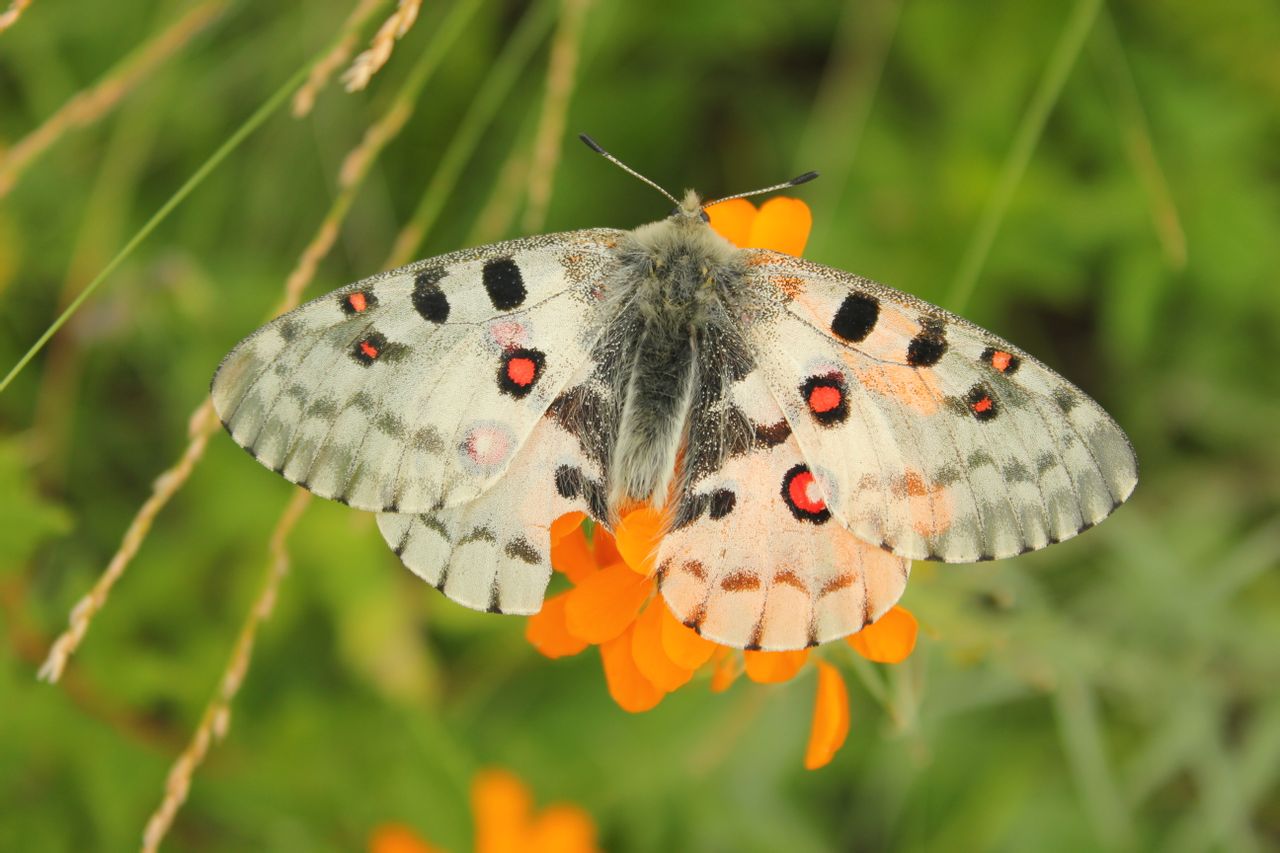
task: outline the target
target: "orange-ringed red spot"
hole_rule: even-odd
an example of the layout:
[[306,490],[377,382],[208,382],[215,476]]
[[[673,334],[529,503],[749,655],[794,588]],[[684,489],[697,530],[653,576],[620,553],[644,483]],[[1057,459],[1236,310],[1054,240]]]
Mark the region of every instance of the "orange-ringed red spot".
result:
[[784,477],[782,489],[783,500],[797,519],[817,524],[821,524],[829,519],[830,513],[823,499],[820,486],[815,476],[804,464],[798,464],[789,470]]
[[846,386],[844,377],[838,370],[830,373],[808,377],[800,387],[800,392],[815,420],[824,427],[829,427],[843,422],[847,419],[849,411]]
[[506,350],[502,358],[497,377],[500,390],[505,393],[518,398],[524,397],[533,389],[540,377],[545,363],[545,354],[537,350],[520,348]]

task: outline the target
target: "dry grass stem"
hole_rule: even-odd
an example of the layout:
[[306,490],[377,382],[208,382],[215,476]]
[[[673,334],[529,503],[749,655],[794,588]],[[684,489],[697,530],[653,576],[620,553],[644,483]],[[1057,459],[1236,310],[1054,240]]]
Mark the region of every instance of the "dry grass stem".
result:
[[532,166],[529,172],[528,201],[522,225],[526,233],[540,231],[544,225],[561,148],[567,112],[575,81],[586,12],[592,0],[563,0],[560,21],[551,46],[546,87],[539,124],[535,134]]
[[55,683],[60,677],[70,656],[80,644],[94,616],[105,604],[111,590],[138,551],[157,515],[184,483],[203,454],[210,436],[217,428],[219,422],[211,402],[207,400],[193,414],[189,423],[189,442],[178,462],[155,480],[151,496],[143,504],[127,529],[120,547],[91,589],[72,609],[68,628],[56,639],[38,673],[38,678]]
[[343,25],[339,39],[330,52],[313,65],[306,83],[295,93],[292,105],[293,116],[301,118],[308,114],[313,107],[320,90],[324,88],[335,71],[349,61],[359,39],[359,30],[363,25],[382,4],[384,0],[360,0]]
[[0,32],[2,32],[15,24],[22,14],[25,9],[30,5],[31,0],[12,0],[10,6],[4,13],[0,13]]
[[298,488],[278,521],[270,539],[270,558],[261,588],[238,635],[229,661],[220,681],[216,695],[205,708],[192,739],[173,765],[167,778],[163,800],[148,822],[144,831],[142,849],[148,853],[157,849],[170,827],[177,812],[188,796],[193,774],[205,757],[213,739],[224,739],[229,728],[231,704],[242,684],[250,663],[257,630],[272,612],[280,584],[290,568],[286,540],[310,501],[310,493]]
[[[110,592],[138,551],[157,515],[186,481],[203,455],[209,440],[219,427],[219,421],[210,400],[206,399],[193,413],[189,422],[189,442],[178,462],[155,481],[152,494],[138,511],[126,532],[122,544],[92,588],[72,609],[68,629],[57,638],[37,676],[45,680],[57,682],[69,658],[80,644],[94,616],[105,604]],[[273,308],[272,317],[299,305],[304,289],[313,279],[320,262],[332,248],[339,234],[340,225],[350,208],[356,192],[378,154],[403,126],[409,115],[398,101],[380,120],[369,128],[360,144],[345,157],[340,177],[342,190],[286,280],[281,301]]]
[[352,92],[364,89],[372,78],[386,63],[389,59],[395,43],[406,34],[416,20],[421,4],[421,0],[399,0],[397,8],[378,30],[373,39],[369,48],[358,55],[342,79],[347,91]]
[[193,8],[157,36],[137,49],[113,68],[95,85],[76,94],[42,124],[7,150],[0,158],[0,198],[10,191],[26,167],[51,146],[68,130],[93,124],[107,114],[132,90],[155,73],[155,69],[177,53],[197,34],[226,9],[229,0],[207,0]]
[[1113,102],[1121,128],[1125,149],[1146,194],[1154,228],[1167,262],[1176,271],[1184,270],[1187,260],[1186,237],[1168,180],[1157,155],[1147,114],[1122,43],[1109,14],[1104,7],[1099,19],[1097,46],[1105,69],[1113,84],[1105,87]]
[[505,162],[489,198],[483,207],[465,241],[466,245],[478,245],[494,242],[506,236],[516,216],[521,198],[521,191],[526,185],[529,166],[529,155],[527,151],[516,149],[510,154]]

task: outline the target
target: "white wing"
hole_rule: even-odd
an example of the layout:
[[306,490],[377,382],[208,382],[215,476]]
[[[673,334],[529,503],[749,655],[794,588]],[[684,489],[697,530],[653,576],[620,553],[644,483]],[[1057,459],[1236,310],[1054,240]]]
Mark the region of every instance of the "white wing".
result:
[[614,267],[610,249],[623,231],[596,229],[535,237],[453,253],[360,281],[303,305],[269,323],[239,344],[224,360],[212,382],[212,400],[229,433],[260,462],[319,495],[372,511],[423,513],[473,500],[502,476],[561,387],[586,359],[598,328],[592,323],[603,283]]
[[863,539],[905,557],[960,562],[1006,557],[1066,539],[1102,520],[1130,495],[1137,481],[1136,458],[1124,433],[1094,401],[1026,353],[958,317],[898,291],[843,272],[778,253],[753,252],[748,275],[751,286],[776,294],[781,310],[749,329],[754,353],[808,464],[829,472],[824,482],[827,503],[841,524]]

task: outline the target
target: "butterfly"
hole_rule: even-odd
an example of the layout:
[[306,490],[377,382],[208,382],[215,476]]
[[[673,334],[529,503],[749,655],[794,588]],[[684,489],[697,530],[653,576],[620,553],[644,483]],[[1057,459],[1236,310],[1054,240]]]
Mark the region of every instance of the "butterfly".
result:
[[[655,561],[659,591],[678,619],[717,643],[746,649],[795,650],[854,633],[889,609],[903,593],[913,559],[968,563],[1017,555],[1068,539],[1105,518],[1133,492],[1137,463],[1127,436],[1097,403],[1027,353],[941,308],[856,275],[774,251],[736,248],[710,228],[706,205],[692,191],[679,201],[584,137],[591,147],[677,203],[669,217],[630,231],[598,228],[518,239],[445,254],[356,282],[290,311],[251,334],[224,358],[211,384],[212,401],[232,438],[264,465],[317,495],[376,513],[379,532],[407,567],[455,601],[478,610],[524,615],[539,611],[549,579],[549,529],[555,518],[577,510],[611,530],[629,507],[660,508],[664,521]],[[762,192],[793,186],[817,175],[810,173]]]

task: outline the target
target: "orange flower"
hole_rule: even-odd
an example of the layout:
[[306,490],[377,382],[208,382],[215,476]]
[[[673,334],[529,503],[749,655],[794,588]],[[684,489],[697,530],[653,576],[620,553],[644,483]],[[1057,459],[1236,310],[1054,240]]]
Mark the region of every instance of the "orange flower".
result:
[[[526,638],[544,655],[554,658],[576,654],[590,645],[599,646],[608,692],[625,711],[642,712],[657,706],[665,695],[689,683],[698,669],[709,668],[712,691],[726,691],[743,671],[751,681],[763,684],[787,682],[803,670],[810,657],[810,649],[789,652],[739,651],[706,640],[677,620],[656,590],[654,560],[661,533],[661,515],[647,506],[624,515],[613,535],[597,525],[584,524],[583,513],[566,514],[551,528],[551,563],[572,584],[572,589],[546,599],[542,610],[527,621]],[[759,210],[742,198],[708,208],[712,227],[732,242],[745,248],[767,248],[798,255],[803,249],[812,222],[807,205],[798,200],[778,197],[767,201]],[[818,691],[805,766],[811,770],[828,763],[843,743],[849,730],[848,696],[843,680],[835,666],[818,660]],[[863,656],[878,662],[901,662],[915,645],[916,621],[904,608],[896,607],[875,623],[846,639]]]
[[[492,769],[479,772],[472,783],[471,798],[475,832],[474,850],[478,853],[597,853],[596,830],[591,818],[578,806],[554,803],[535,816],[533,812],[532,795],[521,781],[508,771]],[[377,827],[369,838],[368,853],[444,853],[441,849],[425,841],[407,826],[392,823]]]

